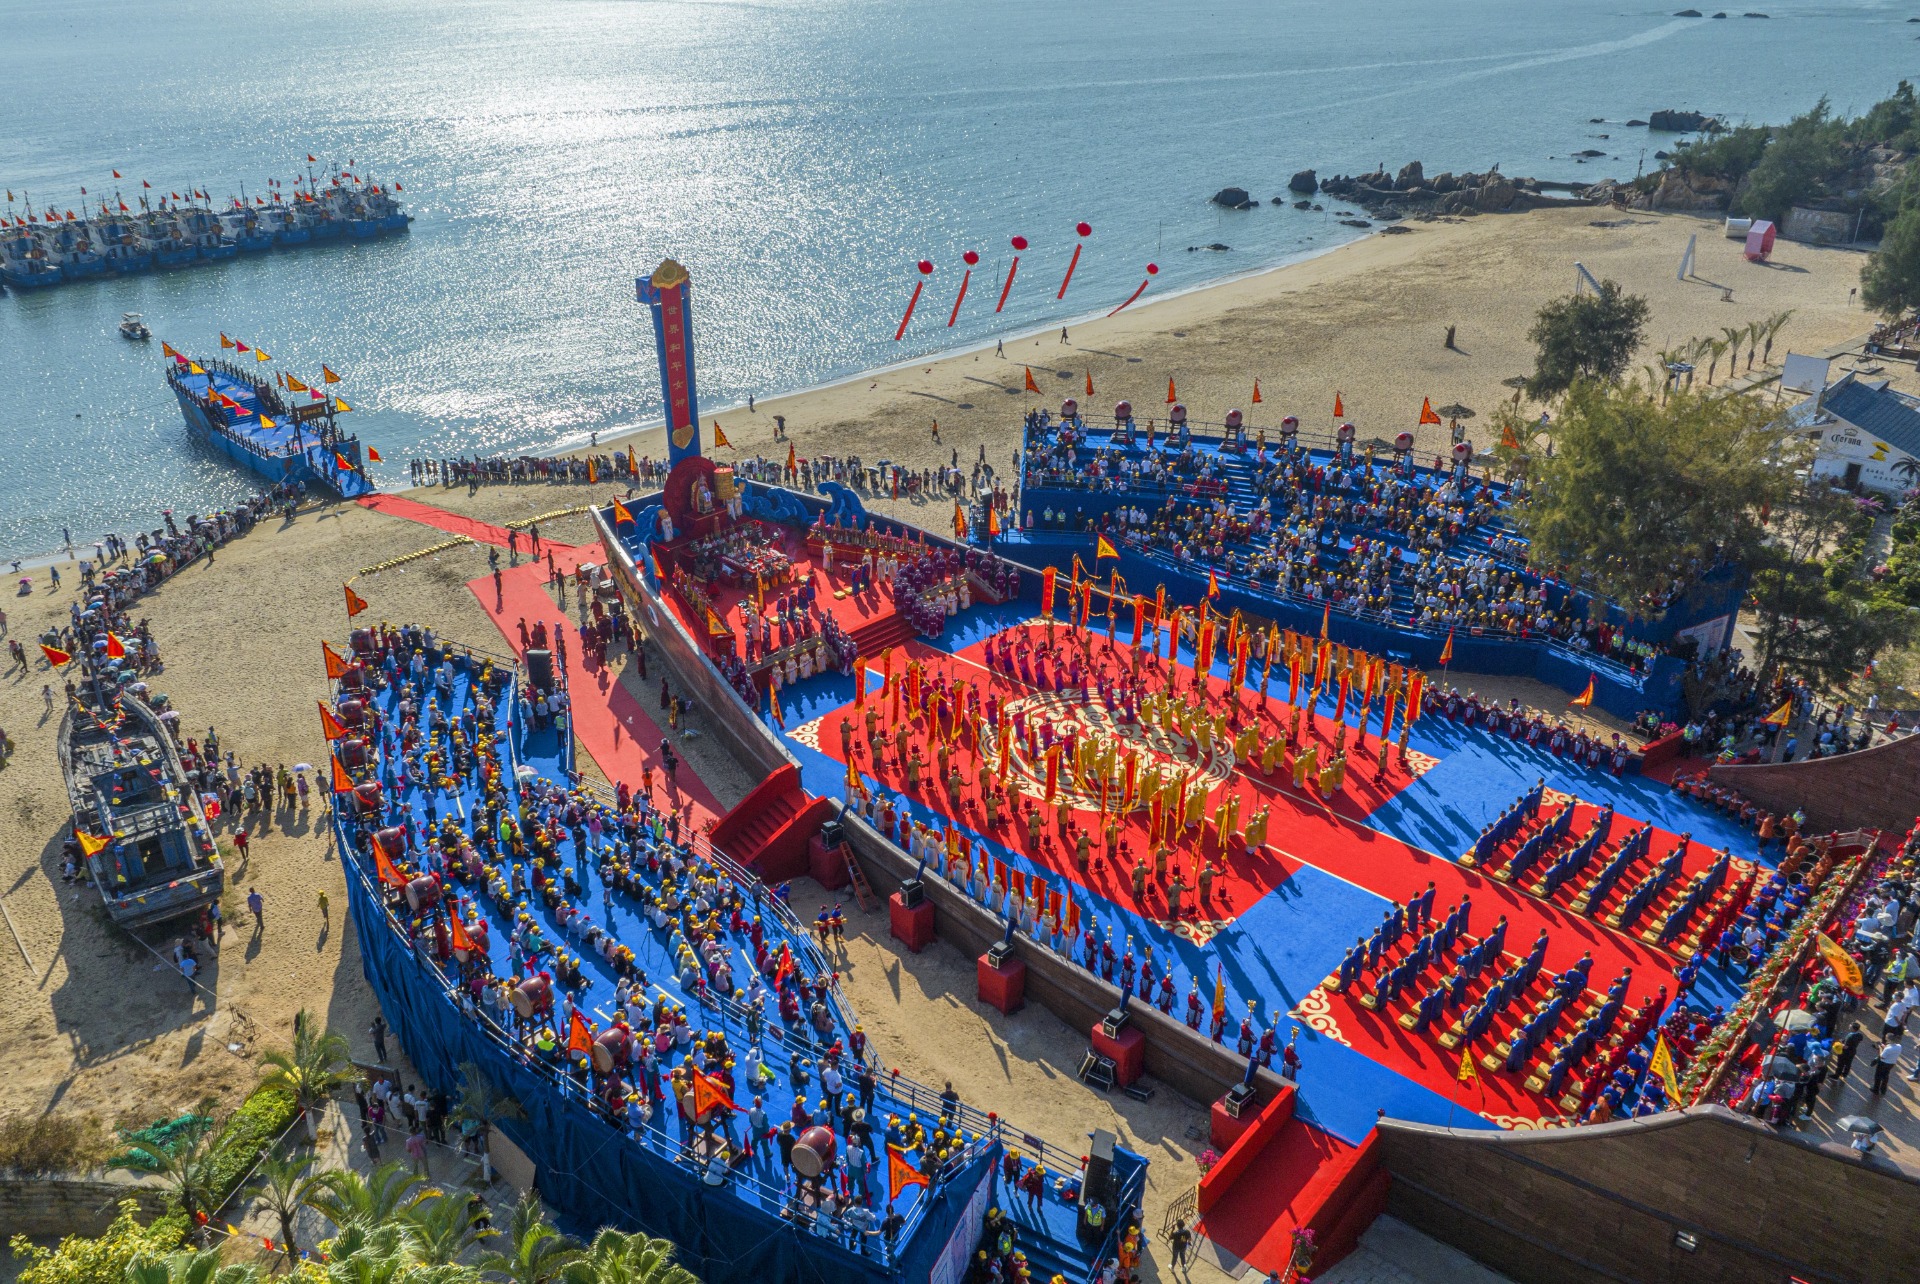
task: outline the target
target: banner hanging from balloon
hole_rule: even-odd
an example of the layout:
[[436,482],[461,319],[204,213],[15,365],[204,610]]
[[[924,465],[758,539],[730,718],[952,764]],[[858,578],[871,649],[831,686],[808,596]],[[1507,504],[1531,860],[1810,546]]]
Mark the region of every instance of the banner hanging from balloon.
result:
[[1010,265],[995,311],[999,313],[1005,306],[1019,265],[1020,253],[1028,247],[1028,240],[1024,236],[1016,235],[1011,238],[1010,243],[1015,252]]
[[908,305],[894,336],[895,341],[899,341],[904,335],[925,285],[925,279],[933,274],[934,266],[931,261],[921,259],[917,266],[922,279],[916,283]]
[[[1081,243],[1076,243],[1065,275],[1056,295],[1056,300],[1063,299],[1080,258],[1083,247]],[[1091,225],[1083,221],[1076,225],[1077,235],[1083,240],[1092,233]]]
[[1159,271],[1157,264],[1151,263],[1146,265],[1146,276],[1135,291],[1126,300],[1107,315],[1110,317],[1123,310],[1140,297],[1147,287],[1151,280]]
[[955,324],[960,307],[966,296],[970,279],[971,267],[979,262],[979,253],[969,250],[962,255],[965,266],[962,280],[947,323],[948,328],[952,328]]

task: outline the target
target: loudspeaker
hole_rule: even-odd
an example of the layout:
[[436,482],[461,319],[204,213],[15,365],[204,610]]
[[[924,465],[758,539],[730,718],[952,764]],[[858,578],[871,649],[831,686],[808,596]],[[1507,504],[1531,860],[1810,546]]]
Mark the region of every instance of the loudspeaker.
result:
[[1240,1118],[1243,1110],[1255,1100],[1255,1090],[1250,1084],[1240,1083],[1229,1089],[1222,1102],[1223,1106],[1229,1117],[1236,1119]]
[[524,657],[530,684],[540,691],[551,691],[553,687],[553,665],[551,651],[544,649],[530,649],[524,653]]
[[1096,1130],[1093,1135],[1083,1181],[1083,1200],[1092,1199],[1104,1203],[1111,1199],[1113,1146],[1114,1137],[1103,1130]]
[[1116,1038],[1125,1027],[1130,1019],[1130,1014],[1123,1008],[1116,1008],[1108,1012],[1102,1019],[1102,1031],[1107,1038]]
[[839,847],[845,840],[843,823],[835,818],[823,823],[820,830],[820,836],[823,846],[829,850]]
[[996,969],[1002,968],[1013,954],[1013,948],[1011,944],[1003,939],[990,946],[986,953],[986,957],[990,966]]
[[921,880],[914,878],[909,878],[900,883],[899,894],[903,907],[910,909],[917,907],[925,898],[925,889]]

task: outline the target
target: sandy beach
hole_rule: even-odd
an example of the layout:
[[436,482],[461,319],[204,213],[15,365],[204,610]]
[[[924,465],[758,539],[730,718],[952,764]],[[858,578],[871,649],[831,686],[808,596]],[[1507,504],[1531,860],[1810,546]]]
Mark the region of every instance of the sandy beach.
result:
[[[1532,362],[1526,333],[1540,304],[1572,289],[1574,260],[1652,301],[1651,348],[1795,309],[1775,353],[1818,351],[1865,334],[1872,319],[1848,300],[1864,256],[1782,242],[1771,266],[1748,265],[1712,222],[1600,210],[1555,211],[1410,226],[1289,267],[1071,327],[1065,344],[1056,333],[838,384],[718,415],[737,456],[785,456],[772,434],[779,413],[800,453],[885,457],[922,467],[986,455],[1004,476],[1024,409],[1075,395],[1103,410],[1128,397],[1142,418],[1163,412],[1169,377],[1196,419],[1215,421],[1261,386],[1265,423],[1296,413],[1307,427],[1326,429],[1336,390],[1365,438],[1413,427],[1423,396],[1488,412]],[[375,1011],[344,916],[345,891],[320,810],[280,813],[254,840],[250,862],[234,869],[220,961],[202,974],[220,997],[213,1004],[106,922],[95,895],[61,884],[57,858],[67,810],[41,685],[63,680],[38,664],[0,679],[0,724],[17,746],[0,775],[0,891],[19,938],[0,939],[0,980],[15,997],[0,1014],[0,1112],[93,1111],[107,1121],[168,1115],[208,1094],[232,1101],[254,1078],[257,1046],[285,1040],[294,1011],[309,1006],[370,1056],[367,1026]],[[493,649],[501,640],[465,583],[487,571],[484,548],[459,547],[375,577],[355,578],[362,568],[442,542],[440,532],[350,505],[306,507],[289,525],[273,520],[175,577],[132,610],[150,619],[167,664],[155,687],[170,694],[190,735],[214,726],[245,763],[325,762],[314,705],[325,693],[318,640],[346,635],[340,585],[351,578],[378,620],[430,622],[445,636]],[[956,957],[898,955],[877,913],[857,921],[850,989],[884,1058],[935,1081],[950,1075],[962,1093],[1060,1131],[1114,1123],[1116,1105],[1077,1084],[1067,1063],[1084,1040],[1044,1013],[989,1019],[972,999]],[[1192,1181],[1191,1106],[1164,1091],[1151,1108],[1123,1104],[1122,1133],[1156,1160],[1155,1208]],[[415,491],[426,502],[500,523],[586,502],[587,487],[530,486]],[[10,635],[26,642],[66,614],[77,576],[56,592],[39,572],[32,596],[5,599]],[[688,756],[728,806],[753,782],[706,746]],[[543,524],[547,539],[584,542],[592,536],[584,516]],[[266,897],[265,931],[255,937],[239,904],[251,885]],[[946,506],[879,504],[943,530]],[[1697,280],[1674,279],[1681,251],[1698,232]],[[658,430],[633,438],[641,453],[661,453]],[[332,924],[319,918],[319,892],[332,899]],[[930,1028],[953,1031],[930,1043],[916,1033]],[[1024,392],[1026,367],[1045,393]]]

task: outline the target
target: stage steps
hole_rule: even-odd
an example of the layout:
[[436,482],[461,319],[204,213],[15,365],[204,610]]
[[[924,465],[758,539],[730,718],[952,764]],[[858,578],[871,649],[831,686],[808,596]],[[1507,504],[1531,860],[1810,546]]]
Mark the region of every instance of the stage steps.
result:
[[893,610],[850,631],[849,636],[856,646],[858,656],[863,659],[877,656],[889,646],[896,646],[912,639],[915,634],[913,627],[901,611]]
[[781,883],[808,872],[808,841],[830,815],[833,807],[828,799],[810,798],[800,786],[798,768],[788,763],[774,772],[717,822],[709,838],[712,844],[768,883]]
[[1284,1273],[1291,1254],[1293,1230],[1304,1226],[1314,1230],[1317,1250],[1310,1271],[1315,1277],[1350,1253],[1385,1205],[1389,1177],[1377,1160],[1377,1133],[1371,1132],[1358,1148],[1342,1145],[1310,1123],[1297,1117],[1289,1119],[1220,1196],[1202,1219],[1198,1231],[1256,1270]]

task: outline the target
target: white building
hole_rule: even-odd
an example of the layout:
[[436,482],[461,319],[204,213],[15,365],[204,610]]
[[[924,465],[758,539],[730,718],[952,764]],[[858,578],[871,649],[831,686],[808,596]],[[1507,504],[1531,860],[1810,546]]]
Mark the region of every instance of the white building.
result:
[[1920,399],[1890,388],[1886,380],[1869,380],[1851,372],[1797,406],[1788,415],[1794,429],[1805,431],[1817,447],[1811,474],[1844,485],[1895,495],[1920,487]]

